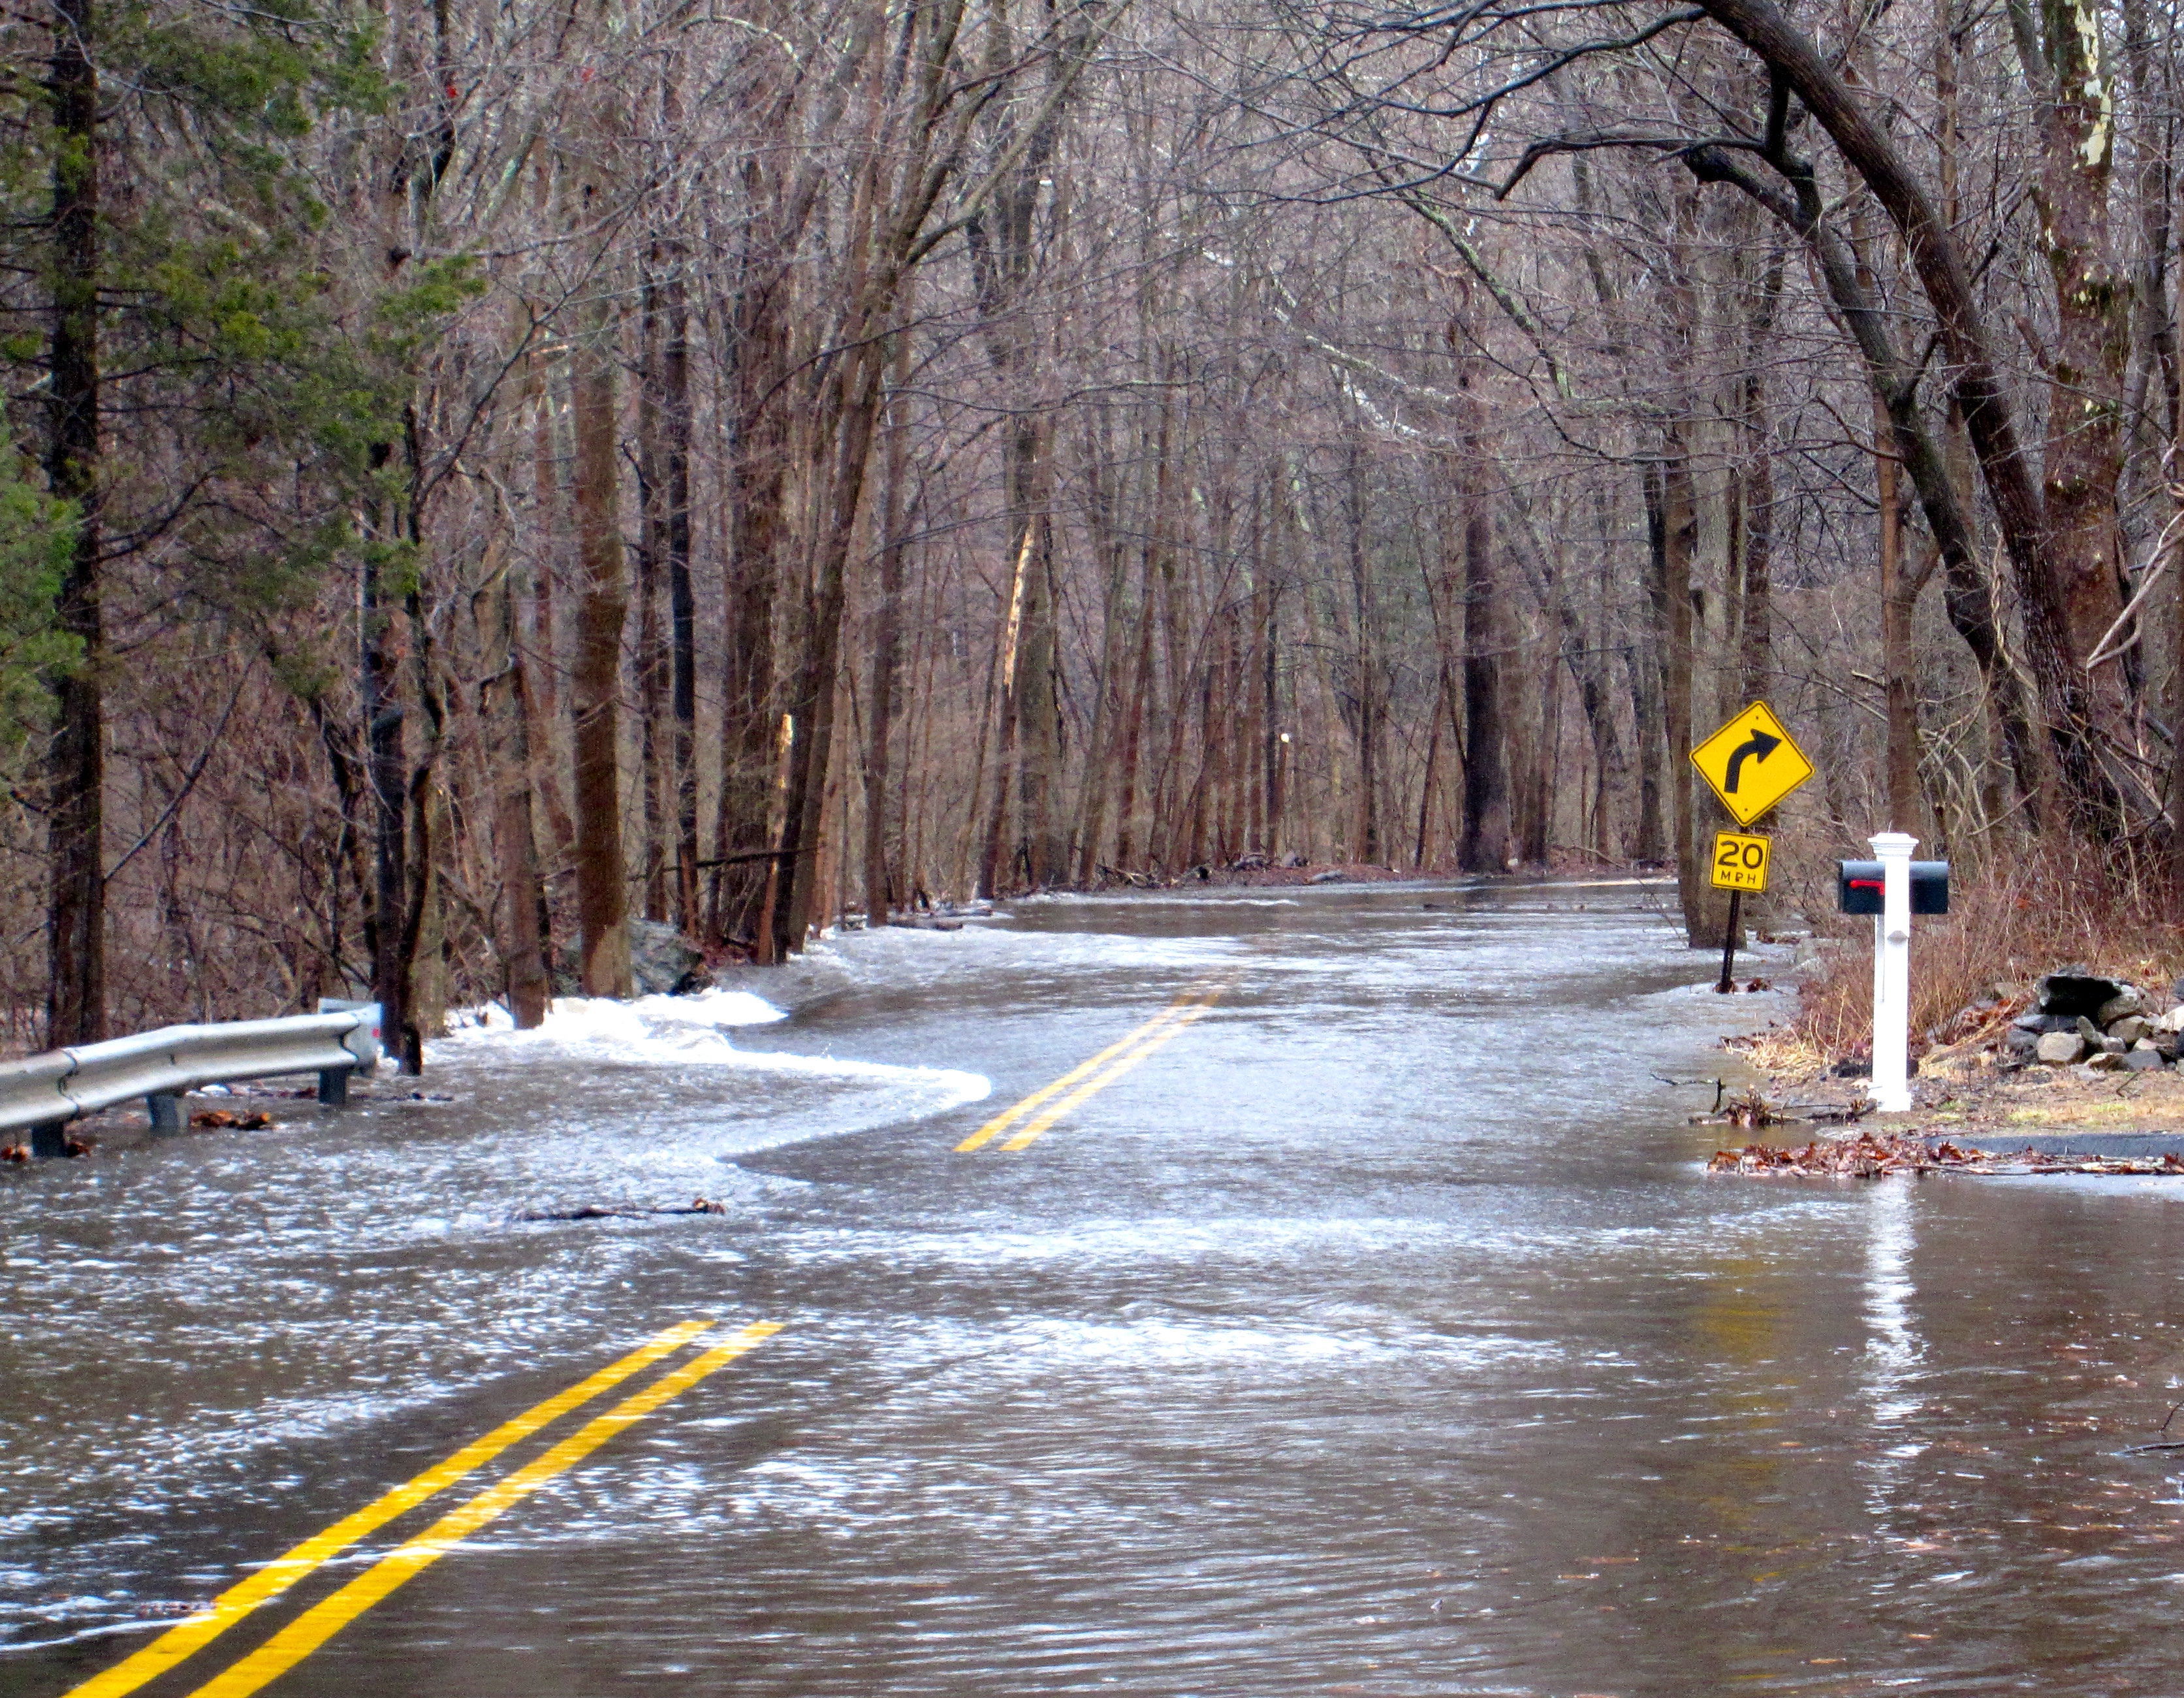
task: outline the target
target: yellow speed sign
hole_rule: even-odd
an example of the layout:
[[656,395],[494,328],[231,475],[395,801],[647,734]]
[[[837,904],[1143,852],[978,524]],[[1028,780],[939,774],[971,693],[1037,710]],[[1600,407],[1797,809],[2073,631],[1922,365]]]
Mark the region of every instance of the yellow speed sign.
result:
[[1711,881],[1713,887],[1762,893],[1766,890],[1770,840],[1765,836],[1724,832],[1715,834]]

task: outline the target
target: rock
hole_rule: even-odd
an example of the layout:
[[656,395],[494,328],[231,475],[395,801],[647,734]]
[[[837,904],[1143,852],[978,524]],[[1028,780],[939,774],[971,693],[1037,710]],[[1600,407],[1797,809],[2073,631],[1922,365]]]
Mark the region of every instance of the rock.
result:
[[2127,1066],[2126,1058],[2120,1054],[2103,1052],[2088,1058],[2086,1064],[2088,1068],[2097,1070],[2120,1070]]
[[2133,1014],[2107,1024],[2107,1033],[2109,1037],[2121,1040],[2127,1045],[2134,1044],[2142,1038],[2150,1028],[2150,1024],[2142,1015]]
[[1285,856],[1279,863],[1284,869],[1301,869],[1308,864],[1305,857],[1299,852],[1291,852],[1289,855]]
[[2097,1051],[2103,1047],[2104,1034],[2100,1026],[2085,1016],[2081,1014],[2075,1019],[2071,1028],[2084,1042],[2089,1050]]
[[2184,1031],[2184,1004],[2161,1014],[2154,1024],[2158,1031],[2173,1034]]
[[2166,1064],[2157,1050],[2134,1048],[2122,1058],[2123,1065],[2129,1070],[2135,1071],[2160,1070]]
[[2064,1065],[2077,1062],[2085,1051],[2084,1040],[2075,1032],[2053,1032],[2042,1035],[2036,1041],[2033,1053],[2040,1062],[2051,1065]]
[[662,922],[632,918],[627,924],[632,976],[638,994],[683,993],[710,986],[702,952],[689,944],[674,927]]
[[1346,881],[1348,875],[1339,869],[1329,869],[1312,875],[1306,881],[1311,885],[1321,885]]
[[[2081,969],[2068,969],[2044,975],[2036,986],[2037,1005],[2042,1013],[2066,1016],[2098,1016],[2101,1010],[2129,987],[2116,980],[2086,974]],[[2119,1010],[2119,1014],[2137,1011],[2134,1008]]]
[[2045,1022],[2048,1017],[2036,1011],[2028,1011],[2014,1017],[2010,1025],[2014,1029],[2038,1033],[2046,1031]]
[[2005,1031],[2003,1036],[2003,1048],[2009,1053],[2020,1056],[2031,1056],[2036,1050],[2041,1034],[2031,1029],[2014,1025]]
[[2030,987],[2019,981],[1998,981],[1991,986],[1991,993],[1997,1001],[2008,1002],[2025,999],[2031,994]]
[[1270,865],[1266,855],[1256,852],[1248,852],[1231,863],[1234,870],[1258,870],[1266,869]]
[[2122,1018],[2141,1013],[2145,1006],[2144,998],[2137,987],[2126,985],[2122,987],[2116,995],[2103,1004],[2094,1017],[2102,1025],[2106,1026]]

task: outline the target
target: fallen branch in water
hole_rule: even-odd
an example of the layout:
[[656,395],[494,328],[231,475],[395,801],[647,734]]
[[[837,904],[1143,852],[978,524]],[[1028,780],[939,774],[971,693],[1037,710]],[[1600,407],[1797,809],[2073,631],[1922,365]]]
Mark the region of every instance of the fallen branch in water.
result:
[[1766,1100],[1758,1090],[1752,1090],[1723,1102],[1719,1094],[1716,1109],[1709,1113],[1690,1116],[1692,1124],[1724,1125],[1752,1130],[1792,1123],[1797,1117],[1786,1114]]
[[641,1205],[609,1205],[585,1204],[571,1209],[549,1211],[526,1211],[515,1217],[521,1222],[579,1221],[604,1219],[708,1215],[726,1215],[728,1211],[724,1204],[699,1197],[688,1206]]

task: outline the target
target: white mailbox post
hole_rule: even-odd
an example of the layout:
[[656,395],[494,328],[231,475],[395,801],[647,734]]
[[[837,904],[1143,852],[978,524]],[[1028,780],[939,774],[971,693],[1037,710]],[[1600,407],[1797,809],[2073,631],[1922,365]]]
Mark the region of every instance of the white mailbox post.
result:
[[1909,959],[1912,900],[1911,856],[1919,840],[1906,833],[1887,832],[1873,835],[1869,841],[1883,873],[1882,913],[1875,918],[1874,1026],[1871,1049],[1871,1086],[1876,1106],[1881,1112],[1905,1112],[1913,1105],[1908,1076]]

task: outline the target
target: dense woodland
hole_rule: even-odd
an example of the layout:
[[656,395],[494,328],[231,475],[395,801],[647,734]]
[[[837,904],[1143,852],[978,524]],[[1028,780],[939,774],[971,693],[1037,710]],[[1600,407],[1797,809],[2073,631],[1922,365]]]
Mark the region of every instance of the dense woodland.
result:
[[2164,900],[2184,789],[2176,304],[2176,20],[2137,0],[1375,5],[1267,0],[395,0],[366,9],[304,0],[53,0],[8,14],[1,338],[15,455],[0,468],[0,979],[19,1045],[376,994],[410,1055],[454,1007],[495,997],[532,1023],[555,984],[627,994],[630,919],[665,919],[716,952],[777,962],[838,918],[1284,858],[1451,869],[1675,861],[1692,942],[1719,944],[1725,919],[1689,869],[1718,816],[1683,751],[1748,698],[1772,700],[1822,769],[1778,824],[1816,855],[1892,824],[1974,869],[2069,846],[2142,899]]

